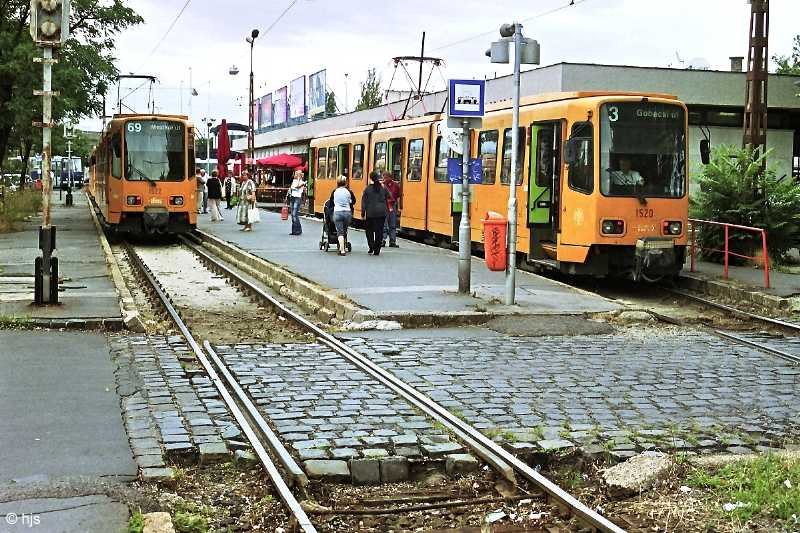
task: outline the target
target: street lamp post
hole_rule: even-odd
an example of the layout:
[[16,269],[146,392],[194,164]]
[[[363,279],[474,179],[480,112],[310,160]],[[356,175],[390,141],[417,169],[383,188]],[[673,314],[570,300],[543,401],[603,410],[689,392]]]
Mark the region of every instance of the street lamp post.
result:
[[207,175],[210,175],[210,129],[216,119],[208,117],[204,117],[203,119],[206,124],[207,128],[206,143],[206,171]]
[[254,116],[253,112],[254,92],[253,54],[254,41],[259,36],[259,29],[253,29],[250,36],[245,39],[250,45],[250,65],[249,88],[248,125],[248,152],[250,159],[254,159]]
[[514,41],[514,62],[512,104],[512,139],[511,166],[509,180],[508,219],[508,261],[506,271],[505,304],[510,306],[515,303],[517,219],[516,177],[520,162],[518,156],[519,136],[520,69],[522,64],[539,64],[539,45],[535,40],[523,38],[522,25],[518,23],[503,24],[500,29],[501,41],[495,42],[487,53],[493,63],[509,63],[508,43]]

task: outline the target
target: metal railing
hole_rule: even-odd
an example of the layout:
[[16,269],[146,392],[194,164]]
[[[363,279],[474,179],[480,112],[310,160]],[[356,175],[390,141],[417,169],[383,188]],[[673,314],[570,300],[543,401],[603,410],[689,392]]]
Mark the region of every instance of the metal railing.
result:
[[758,256],[747,256],[730,250],[729,242],[730,238],[730,232],[732,229],[756,234],[761,236],[762,254],[760,260],[762,264],[764,273],[764,288],[770,288],[769,261],[766,230],[759,228],[719,222],[696,219],[688,219],[691,226],[691,264],[690,271],[695,273],[696,257],[698,248],[696,238],[697,230],[697,226],[704,225],[720,226],[724,228],[724,249],[719,249],[707,248],[708,251],[723,253],[724,259],[724,266],[723,271],[725,280],[729,278],[729,257],[733,256],[754,261],[759,262]]

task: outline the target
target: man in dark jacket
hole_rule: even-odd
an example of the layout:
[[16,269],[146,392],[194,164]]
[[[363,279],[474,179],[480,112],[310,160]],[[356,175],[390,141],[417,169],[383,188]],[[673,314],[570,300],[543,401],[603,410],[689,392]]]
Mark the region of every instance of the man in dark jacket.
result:
[[380,250],[383,238],[383,228],[387,213],[387,205],[388,193],[381,183],[381,176],[379,172],[373,171],[370,175],[371,185],[367,186],[362,194],[361,209],[361,215],[365,222],[365,227],[369,251],[368,253],[376,256],[380,254]]

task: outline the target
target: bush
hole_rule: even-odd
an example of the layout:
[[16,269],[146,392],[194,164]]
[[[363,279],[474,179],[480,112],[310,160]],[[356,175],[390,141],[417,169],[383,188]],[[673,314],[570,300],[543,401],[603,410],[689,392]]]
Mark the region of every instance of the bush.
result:
[[17,230],[20,223],[28,217],[36,214],[42,209],[42,195],[40,191],[26,190],[12,192],[7,189],[0,203],[0,233]]
[[[700,191],[691,201],[690,211],[693,218],[755,227],[765,229],[767,233],[768,253],[773,261],[783,262],[789,250],[800,245],[800,185],[790,177],[778,179],[772,167],[762,171],[764,160],[769,158],[771,151],[759,157],[751,147],[739,148],[728,145],[720,145],[714,149],[711,160],[697,179]],[[724,228],[703,225],[699,229],[698,240],[704,258],[722,262],[722,254],[709,249],[724,250]],[[729,251],[749,256],[760,255],[761,243],[759,237],[747,232],[731,231],[729,238]],[[741,264],[742,260],[732,256],[730,262]]]

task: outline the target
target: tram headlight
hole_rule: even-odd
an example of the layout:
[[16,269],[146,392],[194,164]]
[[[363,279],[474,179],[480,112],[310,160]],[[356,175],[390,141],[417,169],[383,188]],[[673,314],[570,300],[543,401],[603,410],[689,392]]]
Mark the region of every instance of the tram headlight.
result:
[[674,236],[681,235],[683,226],[681,221],[664,221],[662,224],[662,233],[665,235],[669,235]]
[[624,233],[625,224],[623,220],[604,220],[601,226],[601,230],[602,234],[607,235],[619,235]]
[[184,197],[182,196],[171,196],[170,199],[170,205],[179,206],[183,206],[184,204]]
[[142,200],[141,196],[135,195],[129,195],[126,199],[126,204],[129,206],[133,206],[142,205]]

